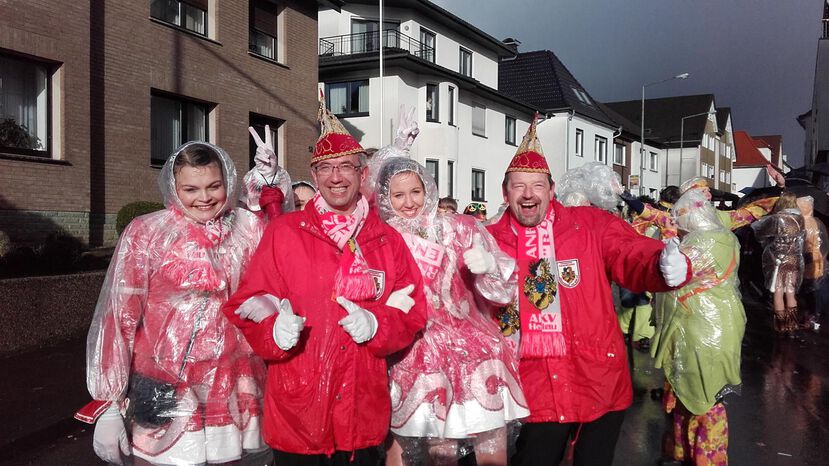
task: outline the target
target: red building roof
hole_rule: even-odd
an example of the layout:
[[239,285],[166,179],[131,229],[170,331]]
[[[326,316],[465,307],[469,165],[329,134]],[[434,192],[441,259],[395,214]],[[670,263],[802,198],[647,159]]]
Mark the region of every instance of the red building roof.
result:
[[[744,131],[734,131],[734,141],[736,156],[736,160],[734,163],[734,168],[761,167],[765,167],[769,162],[757,148],[757,141]],[[764,146],[764,142],[760,141]]]
[[780,153],[782,146],[782,135],[764,135],[762,136],[755,136],[754,139],[764,141],[771,150],[771,161],[774,166],[779,167],[780,165]]

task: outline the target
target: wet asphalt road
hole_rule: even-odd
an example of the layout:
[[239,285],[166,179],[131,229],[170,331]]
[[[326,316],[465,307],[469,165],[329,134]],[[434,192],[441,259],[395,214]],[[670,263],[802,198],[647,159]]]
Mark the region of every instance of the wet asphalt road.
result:
[[[730,432],[729,456],[731,465],[829,465],[829,424],[829,325],[820,333],[803,333],[792,339],[775,338],[771,330],[770,312],[758,301],[747,298],[748,326],[743,344],[743,387],[741,396],[732,395],[727,398]],[[71,419],[72,413],[87,401],[84,377],[84,338],[79,337],[51,349],[0,359],[0,406],[5,422],[0,424],[0,465],[100,465],[91,448],[92,427]],[[615,465],[655,465],[660,456],[662,436],[670,420],[662,411],[660,401],[652,399],[650,390],[661,388],[663,383],[661,371],[654,369],[649,357],[644,353],[634,352],[634,405],[628,410],[617,448]]]

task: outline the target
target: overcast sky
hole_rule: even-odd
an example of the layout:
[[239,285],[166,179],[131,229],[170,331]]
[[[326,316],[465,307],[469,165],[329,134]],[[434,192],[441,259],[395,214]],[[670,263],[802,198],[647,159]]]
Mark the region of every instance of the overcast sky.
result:
[[716,105],[731,107],[733,128],[755,135],[778,134],[783,135],[783,152],[789,155],[789,163],[796,167],[802,164],[804,134],[795,117],[811,108],[817,42],[822,32],[823,0],[432,0],[436,3],[499,39],[514,37],[523,43],[518,51],[553,50],[592,96],[602,101],[640,99],[642,85],[685,72],[691,73],[690,78],[647,87],[646,98],[709,93],[715,94]]

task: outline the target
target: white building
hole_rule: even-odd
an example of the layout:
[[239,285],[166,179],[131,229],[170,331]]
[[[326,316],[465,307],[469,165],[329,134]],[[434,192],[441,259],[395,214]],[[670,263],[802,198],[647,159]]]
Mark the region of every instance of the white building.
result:
[[822,35],[818,42],[813,93],[812,107],[809,111],[798,117],[799,122],[806,132],[805,138],[804,155],[806,168],[815,164],[829,162],[829,110],[829,0],[825,0],[824,4],[822,24]]
[[416,117],[421,131],[411,151],[412,157],[427,167],[436,179],[441,195],[457,198],[461,209],[471,201],[485,202],[492,214],[502,202],[501,179],[534,113],[534,108],[507,96],[497,90],[499,59],[514,56],[514,48],[494,38],[445,10],[425,0],[389,0],[384,2],[382,42],[384,46],[382,92],[379,64],[379,53],[381,40],[379,8],[376,1],[348,1],[339,8],[321,7],[318,18],[320,63],[319,78],[330,108],[365,148],[387,145],[394,138],[400,105],[417,108]]

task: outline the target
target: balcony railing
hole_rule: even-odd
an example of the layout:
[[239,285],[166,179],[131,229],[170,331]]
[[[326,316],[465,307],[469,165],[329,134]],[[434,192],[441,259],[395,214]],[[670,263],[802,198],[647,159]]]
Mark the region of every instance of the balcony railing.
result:
[[[380,31],[367,32],[328,37],[319,39],[319,56],[324,57],[329,57],[378,52],[380,48]],[[385,48],[397,51],[404,51],[430,62],[434,62],[435,56],[434,48],[426,45],[396,30],[384,30],[382,41]]]

